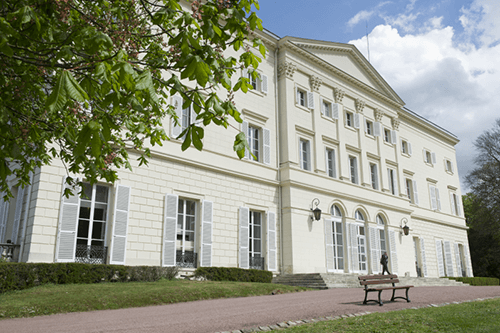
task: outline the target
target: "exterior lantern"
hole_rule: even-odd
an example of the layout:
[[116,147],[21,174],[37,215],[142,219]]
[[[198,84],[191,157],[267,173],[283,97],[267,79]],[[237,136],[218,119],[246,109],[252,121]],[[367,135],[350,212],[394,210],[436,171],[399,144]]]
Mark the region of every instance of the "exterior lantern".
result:
[[319,203],[320,203],[319,199],[315,198],[317,199],[313,199],[312,204],[312,205],[316,205],[316,208],[314,209],[311,208],[313,215],[311,218],[312,221],[319,221],[321,218],[321,209],[318,208]]
[[[401,230],[402,228],[401,234],[407,236],[409,235],[410,227],[407,225],[408,221],[406,218],[403,218],[401,221]],[[403,225],[404,222],[404,227]]]

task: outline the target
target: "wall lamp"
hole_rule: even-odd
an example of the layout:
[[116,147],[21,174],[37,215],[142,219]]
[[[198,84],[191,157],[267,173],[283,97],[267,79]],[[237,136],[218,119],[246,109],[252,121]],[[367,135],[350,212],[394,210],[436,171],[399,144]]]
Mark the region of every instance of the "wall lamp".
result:
[[[318,208],[320,201],[318,198],[314,198],[311,205],[311,210],[313,214],[313,216],[311,216],[311,220],[314,221],[319,221],[321,218],[321,209]],[[316,208],[314,209],[312,209],[313,204],[314,205],[316,205]]]
[[[410,234],[409,233],[410,229],[408,225],[407,226],[408,220],[405,218],[404,217],[401,221],[401,230],[400,232],[401,234],[406,236]],[[404,222],[404,227],[403,225]]]

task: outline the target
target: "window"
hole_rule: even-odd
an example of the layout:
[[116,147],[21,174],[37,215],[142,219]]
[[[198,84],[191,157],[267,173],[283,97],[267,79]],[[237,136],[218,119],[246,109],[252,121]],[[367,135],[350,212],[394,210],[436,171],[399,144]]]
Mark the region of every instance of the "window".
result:
[[441,209],[441,205],[440,201],[439,190],[436,186],[432,185],[429,185],[429,189],[431,204],[431,209],[433,210],[440,211]]
[[353,127],[354,127],[354,117],[353,113],[349,112],[346,111],[345,116],[346,114],[346,126]]
[[304,170],[311,170],[310,153],[310,143],[308,140],[300,139],[299,144],[300,163],[300,167]]
[[403,140],[402,138],[401,143],[401,152],[402,154],[411,156],[412,155],[412,151],[411,142],[410,144],[407,140]]
[[314,96],[313,92],[307,91],[303,89],[296,87],[296,104],[310,109],[314,109]]
[[247,137],[248,143],[250,147],[250,153],[254,155],[254,156],[250,155],[250,159],[257,161],[261,160],[260,159],[260,147],[259,142],[260,132],[259,128],[254,127],[250,125],[248,127],[248,135]]
[[374,135],[373,124],[373,122],[368,120],[366,120],[365,126],[365,130],[366,134],[370,135]]
[[182,105],[184,101],[183,98],[178,95],[174,95],[172,98],[172,103],[174,107],[177,118],[178,124],[172,123],[172,138],[178,138],[179,140],[183,140],[185,136],[179,137],[180,134],[190,125],[195,122],[197,116],[196,112],[192,109],[191,105],[184,109]]
[[436,155],[435,153],[428,150],[424,149],[423,154],[424,152],[424,160],[426,164],[432,165],[436,164]]
[[408,178],[406,178],[405,181],[405,191],[410,203],[417,205],[418,205],[418,197],[417,186],[416,181]]
[[371,183],[373,189],[378,190],[379,188],[378,173],[378,169],[377,164],[371,163],[370,164]]
[[179,198],[178,203],[177,225],[176,258],[177,265],[184,267],[196,267],[197,258],[195,248],[196,211],[196,201]]
[[447,159],[445,159],[445,169],[447,172],[452,173],[454,172],[453,165],[451,161]]
[[459,196],[455,193],[451,192],[453,193],[450,193],[451,204],[452,214],[457,216],[461,216],[461,209],[460,200]]
[[392,143],[391,140],[390,130],[386,129],[384,129],[384,141],[388,143]]
[[333,205],[331,209],[332,221],[332,232],[334,264],[333,270],[344,270],[344,243],[343,236],[342,215],[340,210],[337,205]]
[[[271,138],[269,129],[260,127],[250,124],[246,121],[243,121],[241,127],[242,132],[246,135],[248,143],[250,150],[246,150],[245,154],[245,158],[255,161],[262,162],[269,165],[271,162],[271,147],[270,142]],[[251,152],[254,156],[250,155]]]
[[305,107],[307,106],[306,103],[306,92],[302,90],[298,89],[297,90],[297,104],[298,104]]
[[328,148],[326,148],[326,167],[327,175],[330,177],[336,177],[335,162],[335,153],[334,149]]
[[358,209],[355,214],[356,221],[360,224],[355,224],[357,241],[358,253],[358,263],[360,272],[367,272],[366,237],[365,227],[364,223],[365,219],[362,213]]
[[358,184],[358,179],[357,162],[357,158],[353,156],[350,156],[349,158],[349,162],[350,178],[352,183],[357,184]]
[[328,117],[332,117],[332,104],[325,100],[322,100],[322,111],[324,115]]
[[84,183],[83,189],[84,197],[80,198],[80,207],[78,221],[75,260],[76,262],[91,263],[105,263],[104,251],[106,244],[106,233],[108,218],[109,186],[100,185]]
[[255,269],[264,269],[264,261],[262,247],[262,212],[250,211],[249,216],[249,256],[250,268]]
[[268,77],[265,75],[260,73],[256,73],[256,77],[250,72],[246,69],[244,69],[243,72],[243,77],[248,78],[250,84],[252,85],[253,91],[259,92],[267,94],[268,90]]
[[392,169],[388,168],[388,180],[389,190],[391,194],[396,195],[397,193],[397,189],[396,191],[397,185],[396,174],[394,169]]
[[383,218],[381,215],[377,215],[376,222],[377,220],[377,226],[380,242],[380,253],[379,258],[384,253],[388,251],[385,233],[385,223]]

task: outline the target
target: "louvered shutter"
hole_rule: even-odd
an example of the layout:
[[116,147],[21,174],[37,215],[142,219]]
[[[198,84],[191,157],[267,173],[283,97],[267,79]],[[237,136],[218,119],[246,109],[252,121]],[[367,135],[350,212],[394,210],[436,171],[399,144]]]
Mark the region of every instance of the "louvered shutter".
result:
[[452,256],[451,245],[449,241],[444,241],[445,262],[446,271],[446,275],[450,277],[452,277],[454,276],[453,267]]
[[380,252],[379,248],[380,242],[377,242],[377,239],[378,229],[373,227],[369,227],[370,247],[371,260],[372,272],[373,274],[377,274],[380,270],[379,259],[379,252]]
[[249,269],[249,208],[243,207],[239,207],[239,228],[240,226],[239,233],[239,268]]
[[457,215],[455,203],[455,200],[454,193],[450,193],[450,197],[451,211],[453,215]]
[[415,205],[419,205],[419,200],[418,195],[417,184],[416,180],[414,180],[412,181],[413,189],[414,199],[414,203]]
[[[250,144],[250,142],[248,142],[248,122],[243,120],[241,124],[241,130],[244,134],[246,138],[248,143]],[[244,158],[249,159],[250,157],[250,153],[248,149],[246,147],[245,151],[245,155]]]
[[163,241],[162,262],[162,266],[169,266],[171,267],[176,265],[176,244],[177,226],[178,204],[178,196],[173,194],[165,194],[164,213],[164,224]]
[[441,204],[440,199],[439,190],[436,186],[435,188],[435,192],[437,208],[438,211],[441,211]]
[[460,256],[459,245],[458,243],[454,243],[454,248],[456,265],[457,269],[457,276],[460,277],[462,276],[462,271],[461,260]]
[[4,238],[6,230],[7,216],[7,215],[9,208],[9,202],[4,202],[3,198],[5,194],[4,192],[0,192],[0,243],[4,243],[5,242]]
[[439,277],[444,277],[445,275],[444,263],[443,256],[442,248],[442,244],[441,240],[437,240],[435,241],[436,245],[436,253],[438,265],[438,271]]
[[451,171],[453,174],[454,172],[454,167],[453,162],[450,161]]
[[348,223],[349,231],[349,244],[350,254],[351,268],[351,272],[358,272],[359,270],[358,244],[357,243],[357,228],[355,224],[350,223],[349,225]]
[[126,258],[126,250],[127,234],[129,215],[130,196],[131,188],[128,186],[119,184],[116,189],[115,196],[114,218],[113,225],[113,230],[111,242],[111,249],[110,264],[115,264],[124,265]]
[[268,92],[268,76],[263,74],[261,74],[261,92],[265,93],[266,95]]
[[323,98],[320,97],[320,103],[321,113],[322,115],[326,115],[326,106],[324,102],[323,103]]
[[398,274],[398,261],[396,243],[396,239],[395,232],[393,231],[389,231],[390,241],[390,249],[391,255],[390,259],[391,267],[391,273],[394,274]]
[[423,238],[420,238],[420,245],[422,261],[422,268],[424,277],[426,277],[428,276],[427,269],[426,259],[425,246],[425,242]]
[[72,188],[73,194],[67,198],[63,195],[66,188],[71,188],[66,182],[66,177],[65,177],[62,190],[60,211],[59,222],[59,226],[56,249],[56,262],[74,262],[75,256],[77,230],[80,205],[79,194],[80,188]]
[[13,227],[11,236],[11,240],[14,244],[18,244],[17,240],[20,221],[23,209],[24,197],[25,189],[19,186],[16,199],[16,203],[14,219]]
[[172,97],[172,104],[174,107],[175,112],[178,118],[178,121],[179,125],[175,125],[173,121],[172,122],[172,136],[174,139],[178,137],[181,134],[182,130],[181,124],[182,122],[182,107],[183,101],[182,97],[178,96],[179,95],[175,95],[173,96]]
[[400,147],[401,153],[404,153],[403,146],[403,139],[400,139]]
[[412,146],[410,142],[407,142],[408,148],[408,153],[411,157],[412,153]]
[[437,208],[436,191],[436,190],[435,186],[430,186],[429,189],[430,187],[431,204],[431,208],[432,210],[436,210]]
[[333,234],[332,223],[333,223],[331,219],[326,219],[324,220],[325,226],[325,246],[326,256],[325,254],[327,272],[333,272],[335,268],[334,263],[334,251]]
[[312,170],[311,157],[312,154],[311,143],[312,142],[308,141],[306,142],[307,152],[307,163],[308,169],[306,170]]
[[332,118],[338,120],[339,118],[340,108],[340,104],[336,103],[332,103]]
[[201,266],[206,267],[212,267],[212,246],[213,224],[213,204],[211,201],[203,200],[202,205],[201,235],[202,239],[201,246],[201,255],[200,262]]
[[382,136],[381,135],[381,123],[379,122],[374,122],[373,125],[374,133],[372,134],[376,137]]
[[455,193],[457,205],[457,216],[462,216],[461,197],[456,194]]
[[437,162],[436,153],[432,152],[431,155],[432,163],[434,166]]
[[313,109],[315,108],[314,101],[314,93],[309,91],[307,91],[307,106],[309,109]]
[[267,249],[267,263],[269,271],[277,271],[277,241],[276,214],[273,212],[267,212],[267,240],[268,244]]
[[361,122],[362,120],[362,116],[358,113],[354,113],[354,128],[359,129],[360,127]]
[[263,128],[263,146],[264,154],[263,158],[264,164],[270,165],[271,161],[271,137],[270,130],[266,128]]
[[396,144],[397,142],[397,131],[393,130],[391,130],[391,142],[392,144]]
[[466,268],[467,276],[469,277],[473,277],[472,267],[470,255],[469,248],[468,246],[464,246],[464,251]]

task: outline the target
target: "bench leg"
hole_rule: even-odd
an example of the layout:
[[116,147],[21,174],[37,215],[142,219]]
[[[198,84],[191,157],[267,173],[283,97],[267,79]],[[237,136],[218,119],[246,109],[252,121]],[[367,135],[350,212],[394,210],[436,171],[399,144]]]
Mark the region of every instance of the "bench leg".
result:
[[381,300],[381,294],[382,290],[381,289],[378,293],[378,298],[379,306],[383,306],[383,304]]
[[410,302],[410,300],[408,296],[409,288],[406,288],[406,298],[407,302]]
[[393,291],[392,294],[391,302],[393,302],[395,299],[395,289],[391,290]]
[[367,297],[368,293],[369,292],[365,291],[365,298],[363,302],[363,304],[367,304]]

